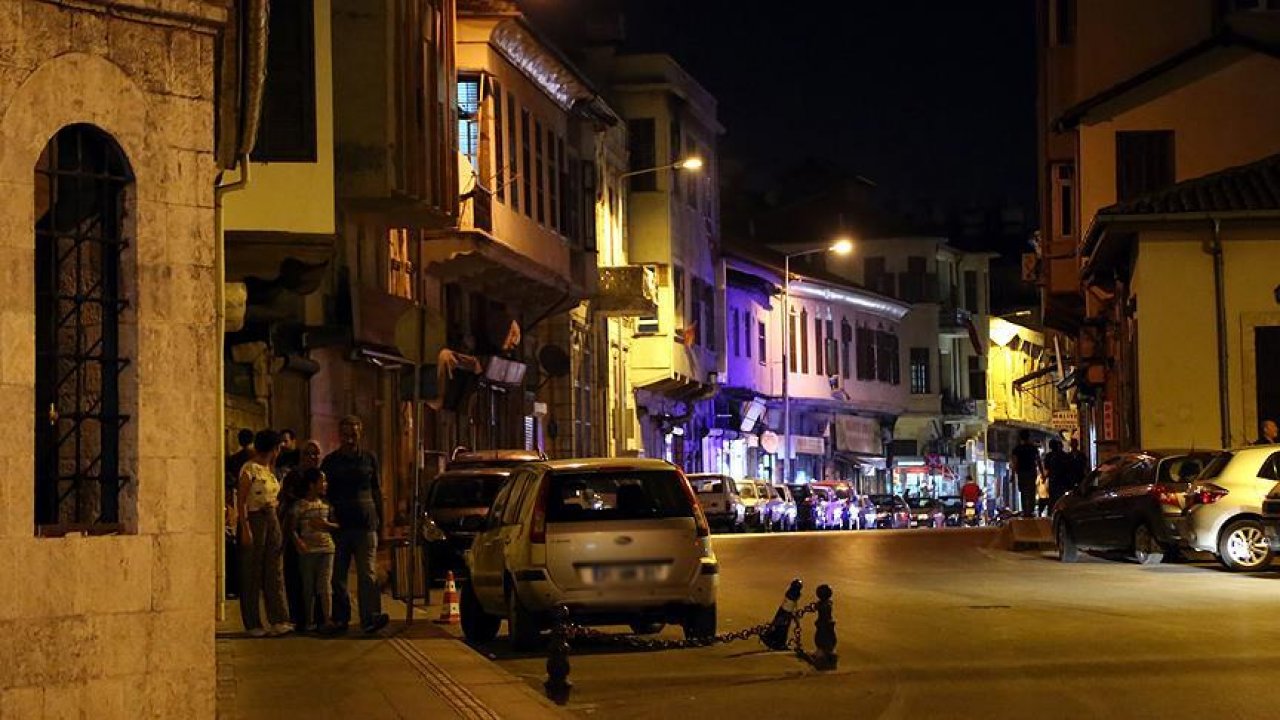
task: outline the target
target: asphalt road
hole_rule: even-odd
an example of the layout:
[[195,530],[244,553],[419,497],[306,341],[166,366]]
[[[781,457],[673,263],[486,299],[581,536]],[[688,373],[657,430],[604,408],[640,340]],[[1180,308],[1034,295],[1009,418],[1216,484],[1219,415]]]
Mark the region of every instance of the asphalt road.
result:
[[[806,602],[820,582],[835,588],[839,669],[819,674],[788,653],[767,653],[755,639],[704,649],[652,652],[594,650],[572,656],[573,695],[568,708],[584,717],[625,718],[1115,718],[1259,718],[1276,716],[1274,692],[1280,673],[1280,573],[1233,575],[1207,563],[1142,567],[1123,561],[1092,558],[1067,566],[1044,554],[997,550],[995,533],[989,530],[951,529],[717,537],[715,545],[723,566],[719,602],[721,631],[749,626],[770,618],[792,576],[806,580]],[[512,654],[501,639],[479,649],[538,688],[545,676],[543,656]],[[813,647],[812,618],[804,626],[805,645]]]

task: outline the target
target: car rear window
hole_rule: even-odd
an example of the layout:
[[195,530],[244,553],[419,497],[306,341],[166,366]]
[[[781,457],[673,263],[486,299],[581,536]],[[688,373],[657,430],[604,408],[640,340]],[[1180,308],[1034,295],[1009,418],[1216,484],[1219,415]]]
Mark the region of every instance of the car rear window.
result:
[[913,509],[924,510],[932,509],[935,505],[935,500],[928,498],[916,498],[907,502]]
[[575,522],[693,517],[693,509],[681,485],[681,477],[675,471],[656,470],[650,471],[574,472],[552,474],[548,477],[547,522]]
[[756,488],[753,484],[747,483],[743,483],[738,486],[739,493],[742,498],[751,499],[757,499],[757,493]]
[[895,504],[893,496],[885,495],[871,495],[869,497],[873,505],[878,507],[883,506],[891,506]]
[[1234,456],[1232,452],[1222,452],[1213,458],[1201,473],[1198,479],[1202,481],[1218,478],[1223,472]]
[[451,476],[446,474],[437,478],[432,487],[428,506],[435,509],[451,509],[460,508],[489,507],[507,480],[507,474]]
[[737,485],[731,480],[722,476],[693,476],[688,479],[695,492],[701,494],[705,493],[716,494],[723,493],[727,482],[729,492],[737,492]]

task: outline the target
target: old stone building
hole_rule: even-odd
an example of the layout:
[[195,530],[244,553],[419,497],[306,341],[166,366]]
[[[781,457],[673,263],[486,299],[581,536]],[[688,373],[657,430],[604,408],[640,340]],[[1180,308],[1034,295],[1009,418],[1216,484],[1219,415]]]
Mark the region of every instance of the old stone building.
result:
[[214,715],[214,556],[218,483],[216,276],[214,229],[214,63],[228,3],[198,0],[0,0],[0,403],[8,409],[0,420],[0,716],[7,718],[72,717],[117,718],[162,717],[206,718]]

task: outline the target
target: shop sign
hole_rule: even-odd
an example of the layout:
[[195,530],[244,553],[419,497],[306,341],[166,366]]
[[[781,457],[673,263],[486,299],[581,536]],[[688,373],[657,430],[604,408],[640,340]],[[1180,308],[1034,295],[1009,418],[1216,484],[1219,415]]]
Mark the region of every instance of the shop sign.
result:
[[835,446],[837,450],[872,455],[882,455],[884,451],[880,423],[877,419],[846,415],[837,415],[835,419]]
[[779,437],[775,432],[766,430],[760,437],[760,446],[766,453],[774,454],[778,451],[780,444]]
[[1104,435],[1103,439],[1106,441],[1111,441],[1115,440],[1115,422],[1113,401],[1108,400],[1103,402],[1103,423]]
[[1077,430],[1077,414],[1075,410],[1058,410],[1053,412],[1051,422],[1051,426],[1056,430],[1069,432],[1073,432]]
[[792,436],[792,457],[798,454],[824,456],[826,451],[824,439],[822,437],[802,436]]

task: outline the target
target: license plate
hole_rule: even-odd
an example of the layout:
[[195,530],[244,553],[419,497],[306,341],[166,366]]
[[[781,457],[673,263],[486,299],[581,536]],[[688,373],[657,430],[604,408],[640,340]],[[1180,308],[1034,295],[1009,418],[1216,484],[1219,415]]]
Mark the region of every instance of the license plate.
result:
[[593,566],[591,576],[593,582],[598,584],[619,583],[633,583],[660,580],[662,567],[655,565],[610,565],[612,566]]

